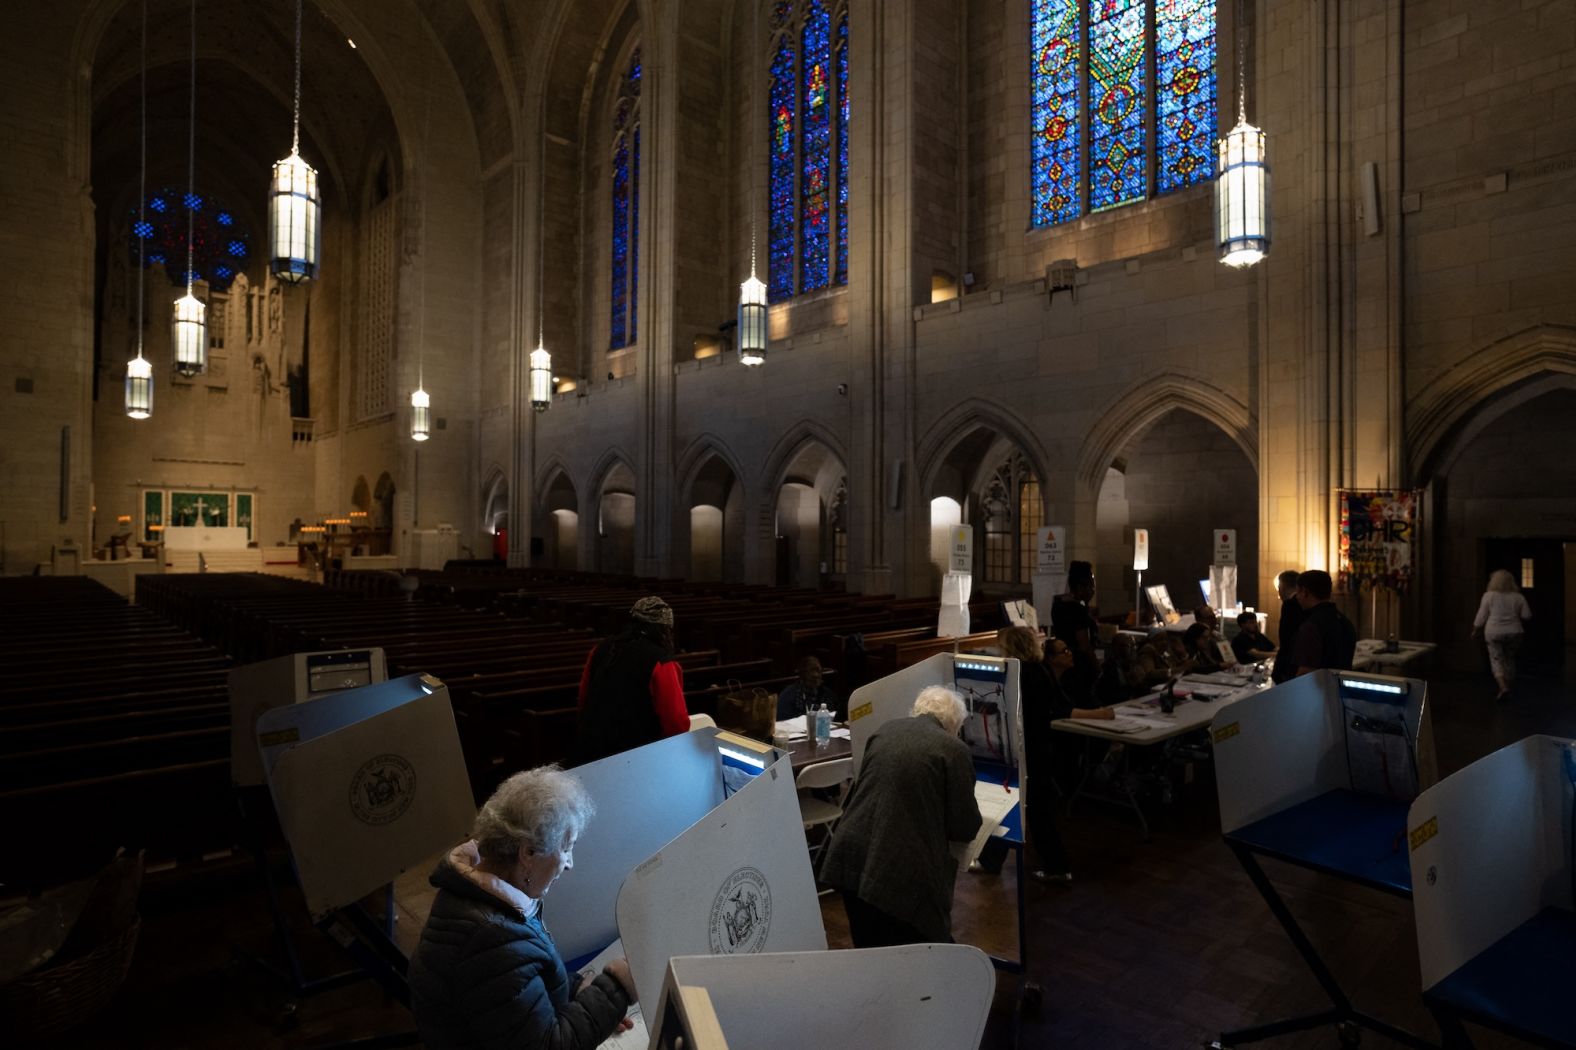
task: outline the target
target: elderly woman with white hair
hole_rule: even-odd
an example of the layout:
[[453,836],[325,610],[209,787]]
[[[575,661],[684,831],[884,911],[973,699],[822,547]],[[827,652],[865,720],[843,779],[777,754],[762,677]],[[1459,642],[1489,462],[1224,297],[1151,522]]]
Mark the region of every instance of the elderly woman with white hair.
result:
[[477,813],[471,840],[453,849],[429,878],[438,891],[408,970],[413,1012],[427,1050],[474,1047],[519,1050],[591,1048],[629,1024],[624,1016],[636,997],[627,962],[620,958],[591,979],[572,981],[541,918],[541,901],[555,880],[573,865],[574,844],[595,809],[579,779],[553,765],[516,774],[505,781]]
[[913,705],[912,717],[886,723],[867,740],[858,776],[820,866],[819,881],[841,890],[854,947],[952,941],[950,919],[957,864],[951,845],[971,841],[982,823],[974,795],[975,776],[970,751],[958,735],[967,713],[960,696],[943,686],[924,688]]
[[1491,575],[1473,624],[1472,636],[1475,640],[1480,634],[1485,638],[1492,671],[1499,688],[1496,700],[1505,700],[1512,691],[1517,673],[1516,655],[1524,637],[1526,623],[1532,616],[1530,607],[1511,572],[1505,569],[1497,569]]

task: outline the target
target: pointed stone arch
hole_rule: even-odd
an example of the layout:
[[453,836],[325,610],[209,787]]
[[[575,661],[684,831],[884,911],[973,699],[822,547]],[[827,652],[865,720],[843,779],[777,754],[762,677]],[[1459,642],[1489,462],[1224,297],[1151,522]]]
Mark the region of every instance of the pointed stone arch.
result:
[[844,552],[847,544],[845,511],[848,470],[843,444],[827,427],[806,418],[790,428],[768,453],[758,503],[763,530],[763,539],[771,539],[774,557],[769,572],[776,583],[806,587],[817,586],[825,574],[832,577],[847,569],[839,564],[839,533]]
[[804,419],[789,428],[768,453],[761,477],[763,506],[768,505],[784,481],[788,470],[797,458],[813,444],[818,443],[847,468],[848,457],[844,443],[832,430],[813,420]]
[[560,477],[566,480],[570,488],[578,494],[580,490],[566,464],[557,454],[549,454],[536,468],[536,486],[533,502],[535,506],[543,505],[549,492],[556,486]]
[[1085,440],[1078,459],[1078,478],[1090,492],[1098,492],[1110,465],[1134,436],[1173,409],[1181,409],[1202,417],[1220,427],[1242,451],[1257,474],[1259,466],[1256,420],[1249,406],[1230,393],[1197,376],[1179,372],[1169,372],[1142,379],[1106,404],[1096,415],[1097,421]]
[[1472,435],[1518,405],[1549,390],[1576,385],[1576,326],[1547,324],[1530,327],[1482,347],[1423,387],[1407,408],[1406,438],[1413,478],[1421,482],[1443,469]]
[[746,571],[745,547],[748,487],[736,457],[721,438],[709,432],[697,436],[679,457],[675,490],[672,554],[674,568],[690,579],[705,581],[742,580]]
[[919,491],[927,500],[941,468],[955,449],[978,431],[988,430],[1017,445],[1042,483],[1048,477],[1051,458],[1030,427],[1009,410],[998,404],[977,398],[971,398],[957,404],[928,427],[928,437],[917,448]]
[[737,485],[747,492],[745,476],[736,457],[720,437],[709,432],[700,434],[690,443],[679,457],[675,476],[678,483],[676,489],[681,502],[687,501],[692,487],[710,459],[714,457],[719,460],[730,470]]

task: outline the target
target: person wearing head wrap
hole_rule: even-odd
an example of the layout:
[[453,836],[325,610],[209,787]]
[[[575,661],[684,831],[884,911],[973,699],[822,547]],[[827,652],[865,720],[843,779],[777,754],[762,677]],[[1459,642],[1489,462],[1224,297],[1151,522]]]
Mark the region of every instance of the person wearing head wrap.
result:
[[651,596],[638,600],[630,611],[630,623],[622,632],[601,642],[587,658],[579,689],[578,759],[583,764],[688,731],[689,717],[684,697],[682,668],[673,657],[673,610],[659,597]]

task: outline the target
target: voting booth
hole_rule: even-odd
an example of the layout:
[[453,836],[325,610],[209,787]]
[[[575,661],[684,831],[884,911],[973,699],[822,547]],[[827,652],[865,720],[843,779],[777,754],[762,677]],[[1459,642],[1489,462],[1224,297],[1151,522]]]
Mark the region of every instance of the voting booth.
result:
[[1479,1023],[1541,1046],[1576,1047],[1576,1015],[1568,1003],[1576,951],[1572,848],[1576,840],[1576,744],[1566,739],[1535,735],[1482,758],[1422,793],[1411,807],[1407,823],[1423,996],[1439,1021],[1448,1047],[1470,1045],[1461,1021]]
[[387,680],[386,660],[381,647],[298,653],[232,668],[228,676],[231,717],[231,782],[242,787],[262,787],[265,783],[256,740],[256,720],[264,711],[280,706],[305,702],[339,691],[381,683]]
[[668,962],[654,1030],[658,1050],[802,1050],[806,1047],[903,1047],[912,1050],[962,1050],[980,1045],[996,982],[990,960],[975,947],[952,944],[924,944],[831,952],[761,954],[737,958],[719,956],[675,957]]
[[1412,883],[1405,845],[1407,807],[1435,778],[1430,712],[1423,680],[1320,670],[1231,703],[1216,714],[1211,727],[1222,828],[1225,840],[1331,1000],[1331,1010],[1224,1034],[1217,1045],[1231,1046],[1329,1024],[1339,1025],[1346,1040],[1363,1026],[1409,1046],[1430,1046],[1415,1036],[1356,1010],[1313,948],[1255,858],[1267,856],[1401,897],[1411,896]]
[[[982,819],[981,829],[960,860],[964,866],[977,857],[993,835],[1014,851],[1017,875],[1019,953],[1017,961],[997,959],[996,964],[1012,973],[1024,973],[1027,945],[1023,899],[1025,879],[1023,860],[1024,807],[1030,803],[1031,786],[1022,759],[1020,667],[1017,659],[982,655],[941,653],[854,690],[849,699],[849,722],[854,778],[857,782],[865,748],[872,735],[888,721],[911,716],[914,701],[923,689],[938,684],[960,695],[969,713],[960,734],[974,755],[977,777],[975,795]],[[1038,995],[1038,988],[1026,989],[1031,998]]]

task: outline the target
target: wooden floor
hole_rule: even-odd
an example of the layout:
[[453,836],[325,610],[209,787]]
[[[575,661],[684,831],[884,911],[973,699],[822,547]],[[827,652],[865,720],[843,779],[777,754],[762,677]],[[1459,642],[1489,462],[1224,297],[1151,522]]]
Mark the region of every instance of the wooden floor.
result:
[[[1028,886],[1029,976],[1044,989],[1044,1006],[1037,1017],[1019,1017],[1016,978],[1000,974],[984,1047],[1197,1048],[1222,1030],[1321,1008],[1319,989],[1219,836],[1213,785],[1205,776],[1157,814],[1153,838],[1144,843],[1123,815],[1086,807],[1061,822],[1076,872],[1070,887]],[[366,981],[298,1000],[243,954],[275,955],[263,900],[252,872],[239,863],[196,879],[155,875],[144,891],[142,936],[128,981],[109,1008],[58,1044],[87,1048],[156,1047],[252,1048],[319,1047],[344,1039],[409,1030],[410,1016]],[[1421,1007],[1409,903],[1269,861],[1265,868],[1358,1006],[1433,1040],[1438,1033]],[[1430,683],[1442,774],[1532,732],[1576,736],[1576,690],[1557,681],[1527,681],[1515,702],[1495,706],[1489,679],[1481,677]],[[1011,863],[1001,876],[961,874],[954,915],[957,938],[1000,956],[1016,953]],[[409,947],[431,899],[420,872],[398,883],[399,938]],[[342,969],[341,958],[316,930],[297,932],[312,973]],[[831,946],[847,947],[846,920],[835,894],[821,898]],[[1335,1047],[1335,1033],[1327,1028],[1260,1044],[1275,1048]],[[1484,1034],[1479,1047],[1516,1046],[1514,1042]],[[1396,1045],[1366,1034],[1367,1048]]]

